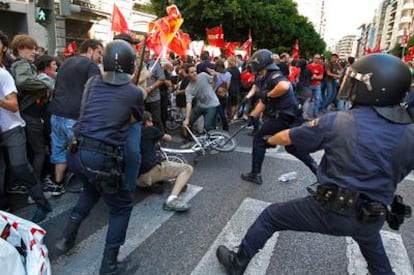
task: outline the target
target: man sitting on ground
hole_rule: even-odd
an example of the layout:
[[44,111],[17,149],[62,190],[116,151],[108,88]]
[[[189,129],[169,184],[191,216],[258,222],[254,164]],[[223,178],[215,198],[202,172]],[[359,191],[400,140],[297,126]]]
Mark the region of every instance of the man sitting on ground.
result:
[[163,209],[165,210],[181,212],[187,211],[189,207],[186,203],[180,200],[179,195],[186,185],[193,172],[193,166],[176,162],[161,160],[157,157],[156,150],[156,145],[160,140],[167,141],[171,141],[172,137],[153,126],[152,118],[149,112],[145,111],[144,116],[143,127],[141,139],[141,147],[142,161],[140,171],[140,175],[137,181],[137,186],[140,188],[146,188],[151,186],[155,183],[176,178],[172,191],[167,200],[163,205]]

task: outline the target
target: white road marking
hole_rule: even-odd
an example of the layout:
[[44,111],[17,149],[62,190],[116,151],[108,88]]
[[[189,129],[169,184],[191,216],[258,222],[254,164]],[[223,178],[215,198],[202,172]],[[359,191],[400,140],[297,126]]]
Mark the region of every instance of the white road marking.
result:
[[[216,257],[216,250],[219,245],[225,245],[232,249],[239,245],[248,228],[254,221],[257,217],[270,203],[265,202],[249,198],[246,198],[229,221],[201,260],[191,274],[192,275],[205,275],[226,274],[223,268],[219,263]],[[275,233],[271,239],[269,239],[265,246],[251,261],[245,273],[247,275],[258,275],[265,274],[270,262],[274,247],[277,241],[278,233]]]

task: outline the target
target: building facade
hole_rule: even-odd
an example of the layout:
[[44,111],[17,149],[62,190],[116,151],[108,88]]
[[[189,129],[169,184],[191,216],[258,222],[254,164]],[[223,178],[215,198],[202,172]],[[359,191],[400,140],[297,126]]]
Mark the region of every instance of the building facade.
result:
[[356,56],[358,45],[357,35],[347,35],[346,37],[345,35],[342,39],[341,38],[337,44],[335,51],[338,55],[340,59],[346,59],[350,56]]
[[[3,9],[4,5],[0,5],[0,29],[7,34],[10,38],[19,33],[26,33],[32,36],[38,41],[39,45],[49,50],[49,54],[54,54],[63,51],[67,44],[73,41],[81,42],[86,39],[91,38],[104,42],[112,40],[114,34],[111,32],[111,23],[114,0],[54,0],[53,13],[50,23],[44,26],[36,23],[36,6],[39,0],[1,0],[1,2],[8,3],[9,8]],[[156,19],[155,15],[137,10],[141,6],[149,5],[149,0],[117,0],[116,4],[128,22],[131,31],[143,32],[147,32],[147,23]],[[62,16],[59,8],[63,1],[71,1],[65,4],[70,5],[70,15]]]

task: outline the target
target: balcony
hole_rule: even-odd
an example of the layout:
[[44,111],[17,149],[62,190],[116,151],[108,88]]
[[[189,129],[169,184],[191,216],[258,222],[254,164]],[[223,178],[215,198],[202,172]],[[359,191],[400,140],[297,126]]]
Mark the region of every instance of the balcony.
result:
[[404,16],[402,17],[401,18],[399,24],[410,23],[412,22],[412,17],[410,16]]
[[409,10],[410,10],[414,9],[414,3],[412,2],[408,2],[410,3],[405,3],[402,8],[402,11]]

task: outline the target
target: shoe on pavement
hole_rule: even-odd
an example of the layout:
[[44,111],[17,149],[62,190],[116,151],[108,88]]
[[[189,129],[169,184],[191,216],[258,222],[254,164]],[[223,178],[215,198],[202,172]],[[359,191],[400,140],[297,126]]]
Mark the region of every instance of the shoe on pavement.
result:
[[186,203],[182,201],[178,198],[176,198],[169,202],[164,202],[163,207],[163,209],[169,211],[184,212],[189,210],[190,208],[187,203]]
[[24,195],[29,193],[28,190],[29,189],[25,186],[20,185],[18,186],[10,186],[6,188],[6,193],[13,194],[20,194]]
[[54,183],[48,186],[48,190],[51,194],[53,196],[59,196],[66,192],[66,191],[63,184],[59,185]]
[[[47,191],[44,191],[43,193],[46,199],[49,199],[51,197],[51,193]],[[29,204],[34,204],[35,202],[29,194],[27,202]]]
[[258,172],[257,174],[255,173],[249,172],[251,173],[243,174],[242,173],[241,178],[246,181],[254,183],[260,185],[262,184],[262,178],[260,174]]
[[44,220],[47,216],[48,213],[51,212],[51,209],[46,209],[42,207],[38,207],[31,221],[35,223],[39,223]]

